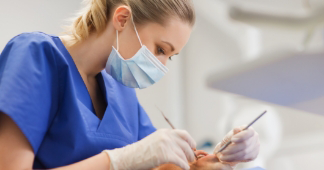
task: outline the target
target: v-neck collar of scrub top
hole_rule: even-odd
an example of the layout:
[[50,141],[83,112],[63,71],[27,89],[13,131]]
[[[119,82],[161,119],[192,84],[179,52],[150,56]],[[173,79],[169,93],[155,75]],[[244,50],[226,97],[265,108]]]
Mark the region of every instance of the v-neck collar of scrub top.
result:
[[[103,70],[96,76],[99,86],[104,94],[105,101],[107,104],[104,114],[101,120],[99,118],[96,114],[95,111],[91,97],[87,88],[78,69],[77,68],[75,63],[72,57],[65,46],[64,45],[62,41],[58,37],[60,45],[64,51],[63,52],[72,69],[71,73],[73,74],[72,76],[75,82],[78,82],[75,84],[82,84],[82,86],[77,86],[78,90],[76,92],[78,96],[79,101],[93,113],[94,114],[83,114],[87,117],[84,118],[88,121],[89,125],[90,123],[89,127],[91,131],[95,131],[99,130],[101,126],[101,122],[104,121],[105,117],[107,117],[107,112],[108,114],[114,102],[113,97],[114,99],[113,87],[105,81],[104,75],[105,77],[107,73]],[[97,125],[97,130],[92,128],[96,127],[92,125]]]
[[[94,132],[98,135],[103,134],[107,135],[106,131],[108,130],[105,128],[110,126],[109,123],[104,123],[116,119],[111,117],[118,117],[119,122],[115,123],[121,123],[119,126],[124,134],[130,137],[132,134],[128,131],[129,127],[125,127],[127,120],[122,116],[118,116],[118,114],[108,114],[110,113],[114,113],[119,110],[119,105],[116,100],[118,100],[114,90],[119,88],[113,82],[113,78],[106,73],[103,69],[100,74],[101,78],[98,82],[102,90],[105,94],[105,98],[108,105],[107,106],[103,117],[101,121],[95,114],[94,109],[92,103],[91,98],[82,78],[70,54],[62,42],[59,37],[57,37],[63,53],[67,61],[71,67],[70,67],[73,80],[76,84],[82,84],[82,86],[76,86],[75,88],[78,99],[79,105],[80,107],[84,107],[88,110],[94,114],[88,114],[86,113],[82,114],[83,118],[84,118],[88,125],[88,129],[92,132]],[[133,142],[125,138],[121,138],[118,136],[111,134],[108,135],[116,139],[125,140],[131,143]],[[121,83],[115,82],[119,84]]]

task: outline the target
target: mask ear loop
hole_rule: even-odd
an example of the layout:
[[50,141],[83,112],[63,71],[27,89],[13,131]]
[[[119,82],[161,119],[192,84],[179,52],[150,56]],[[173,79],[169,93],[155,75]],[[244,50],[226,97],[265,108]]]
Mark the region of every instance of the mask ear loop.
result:
[[116,28],[117,41],[116,39],[117,47],[117,52],[119,49],[118,36],[118,30]]
[[[140,38],[137,30],[133,19],[133,16],[131,16],[131,19],[134,26],[134,31],[135,29],[136,34],[141,45],[142,47],[143,45]],[[117,47],[117,52],[119,49],[118,36],[118,30],[116,30],[117,40],[116,39]]]
[[131,14],[131,19],[134,26],[134,31],[135,29],[136,34],[141,45],[142,47],[143,45],[140,38],[137,30],[133,19],[133,17]]

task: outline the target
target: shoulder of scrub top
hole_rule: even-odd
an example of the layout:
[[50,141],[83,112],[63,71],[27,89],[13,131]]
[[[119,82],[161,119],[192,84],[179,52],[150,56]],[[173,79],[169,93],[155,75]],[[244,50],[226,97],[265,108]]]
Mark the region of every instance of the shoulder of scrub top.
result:
[[9,41],[0,55],[1,55],[7,51],[15,50],[19,50],[24,53],[26,53],[30,52],[35,55],[31,56],[34,58],[40,57],[44,55],[48,57],[54,57],[58,52],[59,54],[59,50],[56,44],[53,39],[54,35],[47,34],[42,32],[25,32],[15,36]]
[[41,32],[24,32],[22,33],[17,35],[12,38],[8,43],[8,45],[12,43],[30,43],[34,45],[40,45],[48,43],[50,44],[54,44],[54,40],[53,42],[52,37],[54,35],[52,35]]
[[57,36],[40,32],[25,32],[15,36],[9,41],[4,49],[0,55],[2,55],[2,53],[9,52],[12,50],[17,50],[23,53],[29,53],[34,54],[30,56],[35,60],[40,57],[41,57],[45,56],[48,60],[53,62],[55,62],[50,64],[56,65],[57,57],[59,56],[63,56],[62,52],[61,51],[56,43],[53,38],[58,38]]

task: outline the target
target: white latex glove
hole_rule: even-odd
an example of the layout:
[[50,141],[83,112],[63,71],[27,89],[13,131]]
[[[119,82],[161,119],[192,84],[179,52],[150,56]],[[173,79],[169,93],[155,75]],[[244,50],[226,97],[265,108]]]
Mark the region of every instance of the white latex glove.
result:
[[257,156],[259,152],[260,146],[260,142],[258,134],[252,127],[244,131],[241,130],[247,126],[242,126],[238,128],[235,128],[227,134],[223,140],[216,146],[214,150],[214,154],[223,146],[229,141],[231,140],[232,142],[226,149],[221,152],[217,154],[217,156],[221,162],[229,164],[233,166],[241,162],[248,162],[254,160]]
[[189,134],[189,133],[183,130],[174,130],[162,129],[155,132],[138,142],[125,146],[125,147],[112,150],[105,150],[108,154],[110,158],[111,164],[111,170],[129,170],[142,169],[140,170],[150,169],[154,168],[162,164],[168,163],[172,163],[184,169],[190,169],[188,162],[192,162],[195,158],[193,152],[193,148],[195,148],[196,144],[192,137]]

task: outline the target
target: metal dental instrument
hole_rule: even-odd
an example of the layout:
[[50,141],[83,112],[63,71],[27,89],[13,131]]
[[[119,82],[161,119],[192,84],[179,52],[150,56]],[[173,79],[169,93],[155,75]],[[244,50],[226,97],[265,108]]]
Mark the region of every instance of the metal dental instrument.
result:
[[[176,129],[169,120],[160,109],[156,106],[156,107],[162,114],[164,118],[167,122],[172,128],[172,129]],[[198,159],[198,158],[194,151],[193,149],[193,151],[194,155],[196,159],[197,161]]]
[[[266,113],[268,112],[266,111],[265,111],[255,119],[248,125],[241,131],[247,130],[250,126],[251,126],[259,119]],[[229,146],[232,142],[230,141],[228,141],[225,145],[218,150],[215,154],[217,154],[221,152]]]

